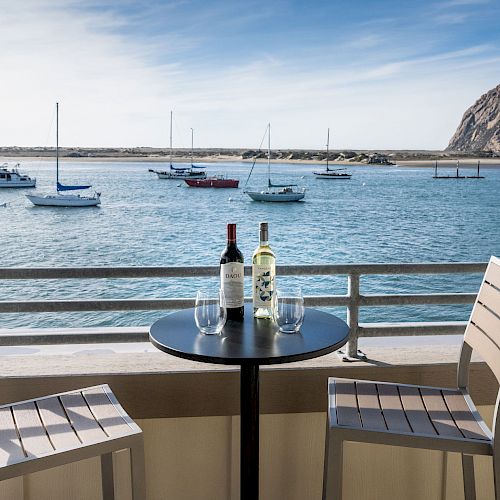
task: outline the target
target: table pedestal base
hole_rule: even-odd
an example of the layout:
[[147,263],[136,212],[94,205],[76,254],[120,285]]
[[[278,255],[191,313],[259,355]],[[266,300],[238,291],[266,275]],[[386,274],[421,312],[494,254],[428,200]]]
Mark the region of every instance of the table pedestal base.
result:
[[240,454],[240,500],[258,500],[259,492],[259,365],[246,364],[241,366],[240,379],[240,445],[241,447]]

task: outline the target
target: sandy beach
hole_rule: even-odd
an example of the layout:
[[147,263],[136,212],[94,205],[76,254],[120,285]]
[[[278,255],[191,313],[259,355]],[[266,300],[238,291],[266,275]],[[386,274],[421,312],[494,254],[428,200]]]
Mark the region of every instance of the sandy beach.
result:
[[[79,158],[67,157],[60,158],[60,162],[119,163],[147,162],[150,163],[167,164],[169,162],[168,158],[155,156],[148,157],[146,156],[109,157],[83,157]],[[500,168],[500,158],[469,158],[465,159],[460,159],[460,168],[476,168],[479,160],[481,168]],[[222,155],[218,156],[199,157],[195,158],[194,163],[253,163],[254,159],[242,159],[241,156]],[[16,163],[31,162],[42,162],[54,161],[54,158],[48,157],[35,157],[31,156],[21,157],[6,157],[0,157],[0,163],[8,163],[11,168]],[[396,167],[403,167],[414,168],[418,167],[433,168],[436,162],[432,160],[414,160],[412,161],[397,161]],[[278,159],[270,161],[271,163],[282,164],[296,164],[325,165],[327,161],[309,160],[289,160]],[[367,163],[360,162],[338,161],[330,161],[329,165],[338,167],[361,166],[367,166]],[[438,160],[438,167],[450,169],[456,167],[457,161],[455,158],[448,160]],[[190,157],[176,157],[172,160],[176,163],[191,163]],[[266,163],[267,159],[257,159],[256,163]],[[386,165],[382,165],[371,164],[374,167]]]

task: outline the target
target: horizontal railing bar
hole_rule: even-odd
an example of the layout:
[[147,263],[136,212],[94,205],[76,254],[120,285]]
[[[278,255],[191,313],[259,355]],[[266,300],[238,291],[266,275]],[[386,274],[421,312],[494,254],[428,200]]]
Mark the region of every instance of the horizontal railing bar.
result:
[[[0,329],[0,346],[43,345],[110,343],[149,342],[149,327],[107,327],[97,328],[70,328],[56,329],[52,328],[32,329]],[[467,323],[463,322],[417,322],[413,323],[361,323],[359,329],[360,337],[380,337],[401,336],[442,335],[463,334]]]
[[[172,298],[170,299],[110,299],[88,300],[22,301],[8,301],[0,302],[0,313],[11,313],[74,312],[106,311],[147,310],[167,310],[184,309],[194,306],[194,298]],[[305,306],[312,306],[323,307],[334,306],[346,306],[349,300],[347,296],[341,295],[336,296],[317,296],[305,297]],[[246,297],[245,302],[251,302],[252,298]]]
[[462,335],[468,322],[407,322],[405,323],[360,323],[358,330],[359,337],[377,337],[400,336],[446,335],[452,335],[457,334]]
[[7,347],[14,346],[37,345],[88,344],[119,343],[126,343],[149,342],[148,328],[144,331],[139,330],[129,331],[99,331],[86,332],[84,329],[80,329],[74,332],[64,331],[60,332],[53,330],[46,333],[16,332],[15,330],[11,333],[0,333],[0,346]]
[[[134,278],[201,277],[217,277],[219,273],[219,266],[170,266],[168,267],[86,267],[80,268],[0,268],[0,280],[57,279]],[[432,274],[461,273],[483,273],[488,263],[478,262],[476,263],[410,263],[388,264],[339,264],[317,265],[283,265],[277,266],[277,275],[345,275],[349,274],[368,275]],[[245,266],[245,276],[251,276],[251,266]]]
[[359,304],[362,306],[380,306],[403,305],[433,305],[456,304],[472,304],[476,299],[478,293],[437,293],[435,294],[391,294],[369,295],[361,295]]

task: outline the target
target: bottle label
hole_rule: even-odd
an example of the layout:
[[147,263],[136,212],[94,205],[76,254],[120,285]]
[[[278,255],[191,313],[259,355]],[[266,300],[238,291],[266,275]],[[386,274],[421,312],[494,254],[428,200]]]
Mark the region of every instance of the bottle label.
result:
[[253,265],[252,269],[253,295],[253,308],[271,308],[274,302],[275,288],[275,264],[270,265]]
[[221,287],[225,295],[226,305],[227,308],[238,308],[244,306],[244,264],[237,262],[229,262],[231,263],[221,264],[220,269]]

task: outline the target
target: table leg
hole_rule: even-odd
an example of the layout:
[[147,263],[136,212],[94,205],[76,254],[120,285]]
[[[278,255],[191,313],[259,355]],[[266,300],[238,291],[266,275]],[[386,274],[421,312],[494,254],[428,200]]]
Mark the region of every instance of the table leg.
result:
[[240,455],[240,500],[258,500],[259,490],[259,365],[245,365],[241,365],[240,384],[240,442],[241,446]]

